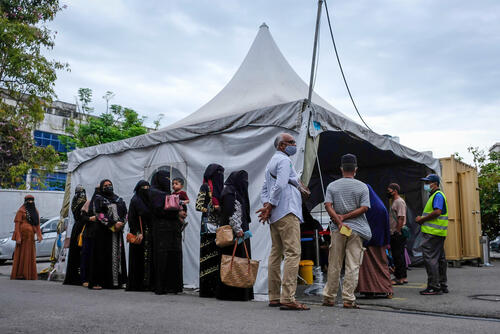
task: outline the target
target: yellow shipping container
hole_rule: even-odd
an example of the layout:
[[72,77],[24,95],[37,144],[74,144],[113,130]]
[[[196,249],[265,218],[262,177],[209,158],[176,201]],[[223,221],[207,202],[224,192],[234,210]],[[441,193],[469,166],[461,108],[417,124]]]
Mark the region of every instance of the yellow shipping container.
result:
[[447,198],[448,204],[448,215],[449,219],[448,234],[445,243],[446,258],[449,260],[463,260],[480,259],[481,255],[480,238],[482,233],[481,226],[479,195],[478,178],[477,172],[475,168],[457,160],[453,156],[446,158],[440,158],[442,169],[442,188]]

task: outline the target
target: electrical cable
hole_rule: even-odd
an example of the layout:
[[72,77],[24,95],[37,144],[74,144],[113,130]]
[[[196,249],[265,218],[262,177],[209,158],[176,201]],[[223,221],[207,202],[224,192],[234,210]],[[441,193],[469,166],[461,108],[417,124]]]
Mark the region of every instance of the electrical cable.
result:
[[373,131],[367,124],[362,117],[356,105],[348,85],[338,53],[334,37],[328,9],[327,2],[328,1],[324,0],[327,18],[330,33],[335,53],[341,73],[348,93],[354,107],[359,117],[363,123],[369,130]]

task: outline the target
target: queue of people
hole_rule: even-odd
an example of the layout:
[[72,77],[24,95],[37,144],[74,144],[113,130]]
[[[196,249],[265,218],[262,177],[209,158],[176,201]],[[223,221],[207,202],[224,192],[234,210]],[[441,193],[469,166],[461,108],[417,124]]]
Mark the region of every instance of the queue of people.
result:
[[[138,181],[128,208],[122,198],[115,193],[112,181],[107,179],[100,181],[89,200],[82,185],[78,185],[70,205],[75,221],[71,234],[65,284],[80,285],[95,290],[124,288],[128,291],[152,291],[157,294],[176,293],[183,292],[183,276],[182,233],[187,224],[187,206],[190,201],[184,189],[184,180],[180,178],[171,179],[170,173],[161,169],[152,175],[151,184],[144,180]],[[355,178],[357,170],[357,157],[351,153],[341,157],[341,178],[329,184],[326,190],[324,205],[331,219],[327,281],[323,293],[323,306],[335,306],[342,269],[344,273],[342,292],[343,307],[351,309],[360,308],[356,302],[355,291],[365,294],[381,294],[391,298],[393,294],[392,286],[408,283],[404,257],[406,204],[399,194],[400,186],[392,182],[387,188],[387,196],[392,202],[389,211],[371,187]],[[221,259],[224,254],[251,258],[250,236],[251,211],[248,193],[248,174],[245,170],[233,171],[224,182],[224,166],[210,163],[206,168],[195,204],[196,210],[201,212],[200,239],[199,297],[245,301],[254,299],[253,289],[230,286],[221,281]],[[272,244],[268,262],[269,306],[287,310],[309,310],[308,306],[297,302],[295,297],[301,250],[301,224],[303,220],[303,197],[307,197],[309,191],[301,182],[290,158],[297,150],[293,135],[282,133],[273,141],[276,152],[267,165],[260,197],[263,206],[257,211],[260,223],[269,224]],[[445,195],[439,188],[439,178],[432,174],[423,179],[431,194],[422,216],[417,217],[416,222],[422,225],[424,262],[429,278],[427,289],[421,294],[432,295],[447,292],[446,261],[444,255],[444,242],[447,226],[447,207]],[[17,242],[11,279],[36,279],[34,235],[41,241],[40,220],[32,196],[26,196],[25,202],[16,215],[13,239]],[[229,225],[234,233],[234,242],[231,246],[217,247],[217,229]],[[395,267],[394,279],[391,278],[386,250],[390,246]],[[127,272],[124,240],[129,242],[129,263]],[[124,227],[129,223],[129,232],[124,239]]]

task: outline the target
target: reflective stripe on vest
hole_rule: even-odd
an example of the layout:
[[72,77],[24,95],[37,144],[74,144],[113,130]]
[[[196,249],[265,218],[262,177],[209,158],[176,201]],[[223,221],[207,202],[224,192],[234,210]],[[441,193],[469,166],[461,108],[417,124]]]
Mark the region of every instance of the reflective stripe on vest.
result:
[[[442,236],[447,237],[448,218],[447,214],[443,214],[438,217],[431,220],[423,223],[421,227],[421,232],[425,233],[438,236]],[[436,195],[439,193],[443,196],[446,212],[448,212],[448,207],[446,197],[442,191],[438,190],[429,198],[424,209],[422,216],[426,216],[434,211],[433,205],[433,201]]]

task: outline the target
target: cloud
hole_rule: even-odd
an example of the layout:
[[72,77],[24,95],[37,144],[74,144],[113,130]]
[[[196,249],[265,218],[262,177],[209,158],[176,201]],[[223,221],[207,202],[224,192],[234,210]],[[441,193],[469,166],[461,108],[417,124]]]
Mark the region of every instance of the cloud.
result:
[[[59,74],[56,89],[60,99],[72,102],[79,86],[94,88],[96,110],[103,110],[104,100],[100,98],[109,89],[117,94],[112,102],[136,109],[152,121],[160,113],[166,114],[162,127],[192,113],[218,93],[231,78],[243,60],[262,22],[267,23],[274,38],[286,58],[301,77],[308,83],[316,9],[316,3],[298,0],[252,1],[198,0],[143,1],[129,0],[92,1],[76,0],[57,16],[52,26],[59,32],[55,49],[48,53],[49,57],[70,62],[72,72]],[[487,0],[477,3],[465,1],[393,0],[328,2],[338,48],[349,85],[359,109],[369,125],[378,132],[399,135],[403,144],[418,150],[433,150],[437,156],[448,156],[456,151],[466,156],[466,146],[490,147],[498,138],[499,118],[499,100],[496,87],[500,86],[500,72],[498,64],[500,57],[500,4],[493,0]],[[315,90],[331,104],[355,120],[359,120],[349,99],[337,65],[326,24],[327,17],[323,16],[320,49],[319,67]]]

